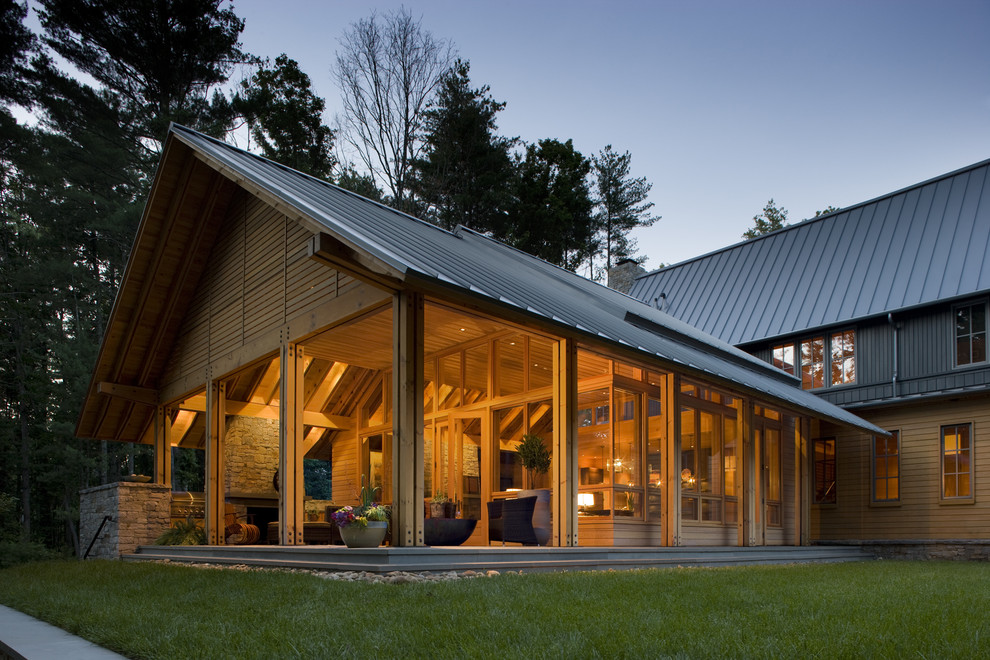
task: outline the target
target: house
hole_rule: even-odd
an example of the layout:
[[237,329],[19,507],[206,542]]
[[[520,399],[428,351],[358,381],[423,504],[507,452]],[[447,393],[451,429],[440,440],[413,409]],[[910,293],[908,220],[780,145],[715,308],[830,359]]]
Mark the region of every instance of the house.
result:
[[[796,545],[808,542],[811,430],[826,424],[853,434],[882,434],[883,430],[802,389],[792,376],[633,299],[463,228],[447,231],[183,127],[172,126],[77,425],[79,437],[154,444],[156,468],[151,484],[127,485],[127,498],[146,490],[153,501],[141,510],[170,506],[181,515],[201,507],[209,544],[225,543],[225,516],[254,516],[272,529],[272,539],[283,545],[303,544],[321,524],[325,504],[354,504],[363,481],[381,489],[381,498],[392,507],[392,544],[423,545],[427,501],[440,492],[457,501],[462,517],[478,521],[468,544],[488,544],[488,503],[527,489],[549,489],[551,521],[549,545]],[[203,493],[171,492],[174,453],[200,450],[206,456]],[[515,450],[524,435],[538,435],[552,452],[552,468],[547,475],[527,475]],[[305,461],[321,461],[332,476],[329,499],[308,491]]]
[[636,278],[631,294],[661,309],[667,314],[746,351],[800,379],[804,389],[891,432],[888,438],[824,422],[813,425],[810,449],[813,462],[811,537],[820,541],[883,542],[887,545],[930,547],[932,541],[957,541],[956,550],[990,538],[990,367],[987,357],[988,294],[990,289],[990,161],[985,161],[861,204],[819,217]]

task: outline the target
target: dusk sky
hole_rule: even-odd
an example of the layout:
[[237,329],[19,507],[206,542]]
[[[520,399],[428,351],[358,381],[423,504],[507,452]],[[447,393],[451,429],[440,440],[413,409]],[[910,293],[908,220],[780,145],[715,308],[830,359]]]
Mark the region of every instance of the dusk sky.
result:
[[[404,3],[433,35],[453,41],[461,58],[470,61],[473,86],[490,85],[493,98],[508,103],[499,118],[499,133],[532,142],[544,138],[573,139],[576,148],[588,157],[608,145],[632,153],[633,173],[653,183],[651,198],[663,220],[635,234],[649,267],[676,262],[737,242],[770,197],[788,210],[790,223],[812,216],[817,209],[855,204],[990,157],[990,3],[986,0],[811,2],[590,2],[436,0]],[[298,61],[328,104],[328,123],[340,108],[339,93],[328,72],[341,34],[355,20],[401,6],[397,1],[239,0],[234,10],[247,21],[242,41],[246,51],[273,58],[283,52]]]

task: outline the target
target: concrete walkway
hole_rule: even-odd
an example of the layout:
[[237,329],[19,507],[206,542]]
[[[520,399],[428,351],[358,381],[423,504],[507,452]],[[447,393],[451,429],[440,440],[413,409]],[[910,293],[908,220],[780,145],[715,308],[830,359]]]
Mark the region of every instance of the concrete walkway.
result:
[[120,660],[124,657],[42,621],[33,618],[16,610],[0,605],[0,657],[4,658],[9,657],[15,660],[49,660],[58,658],[66,660]]

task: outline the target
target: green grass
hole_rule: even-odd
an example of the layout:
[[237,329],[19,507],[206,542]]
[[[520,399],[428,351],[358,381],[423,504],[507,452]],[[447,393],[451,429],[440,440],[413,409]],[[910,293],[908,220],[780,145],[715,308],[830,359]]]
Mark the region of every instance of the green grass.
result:
[[990,564],[971,562],[871,562],[824,565],[513,575],[439,583],[375,584],[329,581],[306,574],[203,569],[171,565],[93,561],[60,561],[22,565],[0,571],[0,601],[133,658],[453,658],[625,657],[746,658],[970,658],[990,655]]

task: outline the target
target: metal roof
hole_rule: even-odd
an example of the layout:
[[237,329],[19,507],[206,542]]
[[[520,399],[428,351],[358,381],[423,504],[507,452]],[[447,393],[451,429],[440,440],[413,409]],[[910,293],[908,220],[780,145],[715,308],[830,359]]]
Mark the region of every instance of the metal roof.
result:
[[660,298],[666,312],[735,346],[823,327],[841,324],[962,297],[990,290],[990,264],[986,263],[990,240],[990,164],[988,160],[858,205],[816,218],[638,277],[629,293],[651,303]]
[[233,179],[251,184],[300,212],[302,222],[384,262],[412,284],[416,279],[455,288],[488,303],[511,306],[525,313],[602,342],[623,346],[680,366],[685,373],[714,377],[819,417],[881,433],[885,431],[801,389],[798,380],[745,353],[635,299],[543,261],[463,227],[447,231],[340,188],[180,126],[172,126],[171,135],[198,152]]

